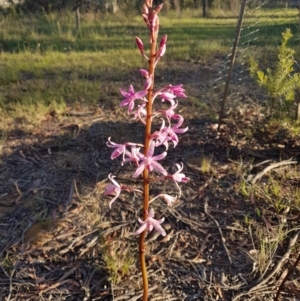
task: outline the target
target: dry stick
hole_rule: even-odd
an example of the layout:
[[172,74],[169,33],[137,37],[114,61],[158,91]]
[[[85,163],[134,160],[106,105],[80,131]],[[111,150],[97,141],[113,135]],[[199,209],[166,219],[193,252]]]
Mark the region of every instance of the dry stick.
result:
[[243,0],[243,1],[241,5],[238,23],[236,31],[235,39],[232,51],[230,64],[229,66],[227,78],[226,82],[225,87],[223,98],[221,103],[221,107],[219,117],[218,127],[218,131],[220,131],[220,128],[224,113],[225,104],[228,93],[230,80],[231,80],[232,71],[235,60],[237,49],[237,47],[239,40],[243,22],[246,5],[247,0]]
[[[298,264],[300,261],[300,252],[294,264],[293,265],[288,271],[286,275],[282,281],[279,287],[276,295],[274,301],[278,301],[278,299],[280,295],[281,290],[282,290],[285,283],[291,274],[296,268]],[[298,233],[299,235],[299,232]]]
[[248,295],[254,291],[259,289],[260,288],[270,280],[280,269],[285,260],[287,260],[288,259],[292,248],[295,244],[297,241],[300,231],[298,231],[294,237],[290,240],[289,245],[285,254],[284,255],[277,264],[271,273],[263,280],[250,289],[248,292],[237,295],[232,301],[238,300],[240,297]]
[[225,243],[225,239],[223,235],[222,231],[218,222],[213,216],[209,214],[207,209],[208,205],[208,197],[207,197],[205,198],[204,199],[204,210],[207,215],[214,221],[218,228],[219,232],[221,236],[221,240],[226,253],[229,261],[232,266],[232,262],[233,263],[229,252],[227,248]]
[[[147,112],[145,134],[144,150],[144,154],[146,157],[149,148],[150,142],[152,119],[152,108],[153,96],[154,78],[155,58],[157,38],[157,34],[155,30],[151,32],[151,45],[149,62],[149,76],[152,80],[151,86],[148,91],[148,101],[146,107]],[[142,274],[143,282],[143,296],[142,300],[147,301],[149,293],[148,283],[148,279],[146,267],[145,256],[145,239],[147,231],[145,230],[140,234],[139,247],[139,254]],[[143,186],[144,190],[143,209],[143,220],[146,220],[148,216],[149,206],[150,185],[149,176],[149,172],[146,167],[143,172]],[[149,9],[153,9],[150,6]]]
[[297,161],[285,160],[280,162],[274,163],[272,164],[267,167],[261,172],[254,177],[252,181],[253,184],[265,174],[269,171],[278,167],[290,164],[294,164],[298,163]]
[[9,284],[10,282],[9,289],[9,294],[6,300],[9,301],[10,301],[12,293],[13,285],[13,278],[12,278],[15,272],[17,267],[17,263],[15,264],[10,276],[7,273],[2,266],[1,264],[1,268],[5,274],[9,277]]
[[261,286],[267,283],[280,269],[285,260],[287,260],[288,259],[292,248],[295,244],[298,238],[300,232],[297,232],[295,236],[290,240],[288,248],[285,254],[284,255],[277,264],[273,270],[265,279],[249,290],[249,294],[250,293]]

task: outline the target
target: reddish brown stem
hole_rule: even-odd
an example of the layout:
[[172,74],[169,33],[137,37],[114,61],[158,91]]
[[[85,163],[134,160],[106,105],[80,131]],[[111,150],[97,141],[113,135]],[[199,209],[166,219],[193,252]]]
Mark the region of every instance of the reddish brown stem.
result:
[[[152,79],[152,83],[149,89],[147,98],[148,102],[146,107],[147,111],[144,147],[144,155],[146,156],[149,148],[150,142],[152,120],[152,112],[153,92],[154,80],[155,58],[157,38],[156,34],[152,33],[151,40],[151,47],[149,61],[149,65],[148,69],[149,75]],[[140,235],[139,246],[139,254],[142,274],[143,282],[143,301],[147,301],[149,293],[148,284],[148,279],[146,267],[145,256],[145,244],[146,230]],[[148,170],[145,167],[143,174],[143,181],[144,195],[143,204],[143,220],[147,219],[149,208],[149,191],[150,187],[149,174]]]

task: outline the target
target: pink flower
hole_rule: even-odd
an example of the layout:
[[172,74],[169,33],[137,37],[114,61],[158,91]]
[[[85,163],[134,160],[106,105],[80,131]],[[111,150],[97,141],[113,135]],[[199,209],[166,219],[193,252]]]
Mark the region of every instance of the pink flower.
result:
[[115,149],[112,153],[110,157],[113,160],[117,158],[118,157],[123,154],[122,159],[122,165],[125,161],[126,147],[129,146],[143,146],[143,145],[130,142],[127,142],[123,144],[120,144],[110,141],[110,136],[108,139],[108,143],[107,141],[106,144],[108,147],[115,148]]
[[178,119],[179,119],[178,123],[172,127],[169,126],[169,127],[165,129],[167,132],[168,137],[167,139],[172,141],[174,145],[174,147],[176,147],[178,143],[178,138],[177,133],[185,133],[188,129],[188,127],[181,129],[179,128],[182,124],[184,120],[184,118],[180,115],[178,115]]
[[182,84],[174,86],[171,85],[168,85],[162,88],[155,92],[154,96],[153,94],[153,99],[154,99],[158,96],[160,96],[163,102],[166,100],[170,102],[171,102],[172,106],[174,103],[174,98],[177,97],[187,97],[184,93],[185,90],[182,88]]
[[147,79],[148,77],[149,79],[149,74],[148,70],[144,69],[141,69],[139,70],[141,75]]
[[151,203],[158,198],[161,198],[166,201],[167,205],[171,207],[173,203],[177,200],[177,196],[175,197],[172,196],[167,194],[160,194],[158,195],[151,200],[150,199],[149,204]]
[[138,91],[140,92],[135,92],[133,87],[134,86],[130,85],[128,91],[128,92],[120,88],[121,95],[125,97],[125,98],[121,103],[120,105],[123,106],[128,106],[128,113],[131,113],[133,109],[135,104],[135,100],[142,99],[143,99],[147,92],[146,90]]
[[169,91],[174,94],[178,97],[186,98],[187,97],[184,93],[185,90],[182,88],[182,84],[174,86],[170,85],[169,87]]
[[178,119],[177,116],[179,116],[175,114],[174,109],[177,107],[178,103],[175,99],[172,103],[171,101],[171,106],[166,110],[157,110],[156,113],[160,113],[165,115],[169,120],[173,118],[174,119]]
[[185,174],[181,173],[181,172],[183,169],[183,165],[182,162],[180,167],[180,164],[176,164],[177,169],[178,169],[174,174],[169,176],[169,178],[171,177],[174,181],[186,183],[191,179],[187,177],[186,178]]
[[144,21],[149,28],[150,24],[148,16],[146,14],[142,14],[142,16],[144,20]]
[[131,146],[131,152],[130,152],[126,150],[126,154],[127,158],[123,161],[126,162],[135,162],[137,166],[138,164],[138,163],[142,157],[143,155],[138,151],[140,151],[140,147],[138,147],[134,145],[135,146]]
[[185,133],[188,129],[188,127],[181,129],[179,128],[182,124],[184,120],[182,116],[180,115],[173,115],[173,118],[179,119],[178,123],[172,127],[170,126],[165,126],[165,122],[163,121],[162,125],[160,130],[152,134],[151,137],[152,139],[156,139],[156,147],[160,145],[166,145],[167,150],[168,148],[169,147],[165,144],[169,141],[172,141],[175,149],[178,143],[178,138],[177,133]]
[[173,203],[177,200],[177,197],[174,197],[170,195],[166,194],[160,194],[160,197],[164,199],[169,207],[171,207]]
[[[142,147],[144,146],[140,144],[130,143],[132,142],[127,142],[123,144],[118,144],[111,141],[111,137],[108,138],[107,146],[111,148],[115,148],[111,155],[111,159],[113,160],[122,154],[122,164],[121,162],[122,166],[124,162],[133,161],[125,159],[125,155],[131,154],[126,149],[127,146],[131,146],[131,149],[134,149],[135,153],[137,148],[138,152],[140,148],[137,146]],[[132,155],[129,155],[129,157],[132,157]]]
[[119,183],[118,182],[114,180],[115,176],[112,176],[110,173],[108,177],[112,182],[112,184],[110,184],[106,185],[104,195],[108,196],[109,195],[115,195],[113,199],[110,201],[109,206],[111,210],[111,206],[116,199],[118,198],[121,192],[121,191],[136,192],[142,193],[142,191],[129,186],[123,185],[119,185]]
[[191,178],[186,177],[185,174],[181,173],[181,172],[183,169],[183,164],[176,164],[176,166],[178,170],[172,175],[168,175],[163,178],[168,179],[170,179],[174,181],[179,191],[179,197],[180,197],[182,192],[181,191],[180,187],[177,182],[187,183],[190,179]]
[[155,230],[163,236],[167,235],[166,234],[165,230],[163,229],[161,225],[164,221],[164,218],[163,218],[159,220],[154,219],[154,212],[153,208],[151,208],[148,215],[147,219],[144,221],[143,221],[139,218],[138,220],[141,225],[139,229],[135,232],[135,235],[139,235],[140,234],[146,230],[149,232],[151,232],[155,227]]
[[115,148],[115,149],[112,153],[110,158],[113,160],[122,154],[123,154],[123,160],[124,162],[124,158],[126,150],[126,144],[118,144],[110,141],[111,137],[108,138],[107,146],[111,148]]
[[146,102],[141,103],[143,104],[138,105],[138,107],[136,111],[135,112],[135,119],[139,119],[143,124],[146,124],[145,120],[144,120],[147,115],[147,110],[145,109],[146,103]]
[[175,119],[179,119],[178,123],[172,127],[173,131],[177,133],[185,133],[188,129],[188,127],[187,127],[183,129],[178,128],[183,124],[184,120],[184,118],[180,115],[176,115],[177,118]]
[[150,138],[155,141],[155,145],[156,147],[161,145],[165,145],[166,149],[167,150],[168,150],[168,146],[167,131],[165,131],[165,127],[166,128],[164,119],[162,119],[162,123],[161,127],[159,131],[156,131],[152,134],[151,134]]
[[112,182],[112,184],[108,184],[105,188],[104,196],[105,195],[115,195],[115,197],[110,201],[109,205],[110,209],[112,204],[119,196],[122,190],[120,185],[114,180],[115,176],[111,176],[111,174],[110,173],[108,177]]
[[172,102],[171,103],[175,101],[173,99],[177,96],[167,91],[166,91],[161,93],[161,97],[162,101],[166,101],[165,100]]
[[135,178],[139,176],[143,171],[146,167],[150,172],[154,170],[161,174],[166,175],[167,175],[167,172],[157,161],[162,159],[166,157],[167,153],[168,152],[165,152],[159,155],[155,156],[152,155],[154,154],[155,142],[151,141],[148,151],[146,156],[145,156],[141,154],[142,157],[142,161],[136,170],[133,176]]

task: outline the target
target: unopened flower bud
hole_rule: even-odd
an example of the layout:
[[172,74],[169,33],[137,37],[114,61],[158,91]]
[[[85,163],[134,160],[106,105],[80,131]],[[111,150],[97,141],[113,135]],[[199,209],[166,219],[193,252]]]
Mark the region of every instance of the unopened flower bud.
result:
[[165,53],[166,51],[166,44],[163,44],[158,51],[156,55],[157,58],[161,58]]
[[141,69],[139,70],[142,76],[146,78],[150,77],[149,76],[149,72],[145,69]]
[[160,42],[159,49],[156,54],[156,57],[159,59],[165,54],[166,50],[167,35],[164,35],[161,40]]
[[148,15],[149,11],[147,6],[144,4],[142,7],[142,13],[146,15]]
[[163,3],[162,3],[156,7],[155,12],[158,13],[159,13],[163,6]]
[[143,89],[145,91],[146,91],[150,88],[152,83],[152,79],[149,77],[148,77],[145,82]]
[[144,20],[144,21],[148,27],[150,26],[149,19],[147,14],[142,14],[142,16]]
[[144,52],[144,47],[142,42],[140,38],[136,37],[136,40],[135,40],[138,47],[142,55]]
[[164,35],[161,40],[160,43],[159,47],[161,48],[165,43],[166,45],[167,39],[167,35]]
[[148,7],[152,7],[153,0],[146,0],[146,4]]
[[158,17],[156,13],[154,13],[151,20],[151,26],[150,31],[152,32],[156,31],[158,26],[157,27],[159,20],[158,22]]

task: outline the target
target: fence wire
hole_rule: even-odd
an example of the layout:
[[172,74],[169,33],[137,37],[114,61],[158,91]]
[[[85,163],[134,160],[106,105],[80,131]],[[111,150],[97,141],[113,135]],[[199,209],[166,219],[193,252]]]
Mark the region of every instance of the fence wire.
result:
[[[299,14],[300,9],[296,7],[291,7],[291,3],[300,5],[300,1],[288,2],[290,5],[283,6],[281,1],[267,0],[255,5],[256,0],[248,0],[247,4],[240,37],[237,49],[236,58],[231,77],[229,92],[227,96],[226,107],[242,105],[246,102],[260,102],[265,100],[266,95],[263,90],[259,88],[250,75],[249,64],[249,59],[252,57],[259,62],[259,68],[265,70],[268,68],[273,68],[276,62],[278,53],[278,46],[281,44],[282,34],[287,28],[291,29],[293,36],[289,44],[295,51],[295,70],[300,71],[300,30],[299,26],[300,18]],[[216,77],[210,82],[209,87],[212,88],[214,95],[217,95],[221,103],[224,93],[224,89],[232,54],[230,53],[225,57]]]

